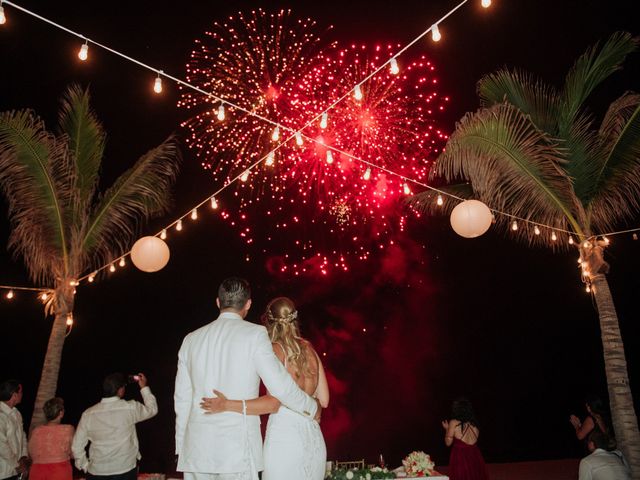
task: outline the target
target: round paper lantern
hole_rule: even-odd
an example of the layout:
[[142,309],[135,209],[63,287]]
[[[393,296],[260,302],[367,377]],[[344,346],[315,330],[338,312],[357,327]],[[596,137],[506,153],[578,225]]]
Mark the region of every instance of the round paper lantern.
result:
[[160,238],[153,236],[145,236],[136,241],[131,251],[131,259],[134,265],[139,269],[145,272],[156,272],[162,269],[168,263],[170,256],[170,250],[166,243]]
[[467,238],[475,238],[485,233],[491,225],[493,217],[490,209],[483,203],[477,200],[466,200],[457,205],[451,213],[450,218],[451,225],[454,231],[461,236]]

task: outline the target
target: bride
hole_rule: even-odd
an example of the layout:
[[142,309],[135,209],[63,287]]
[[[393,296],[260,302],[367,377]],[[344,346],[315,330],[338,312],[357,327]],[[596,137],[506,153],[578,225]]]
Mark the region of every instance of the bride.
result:
[[[261,480],[322,480],[325,474],[326,448],[320,427],[317,422],[281,406],[277,399],[267,394],[258,398],[246,401],[246,414],[251,415],[270,414],[264,444],[264,470]],[[292,300],[285,297],[277,297],[270,302],[263,316],[263,320],[273,345],[274,352],[301,389],[318,400],[322,408],[327,408],[329,403],[329,391],[326,376],[321,362],[312,345],[300,335],[298,313]],[[209,413],[217,413],[225,411],[243,412],[243,401],[227,399],[222,392],[214,391],[218,398],[204,398],[200,406]]]

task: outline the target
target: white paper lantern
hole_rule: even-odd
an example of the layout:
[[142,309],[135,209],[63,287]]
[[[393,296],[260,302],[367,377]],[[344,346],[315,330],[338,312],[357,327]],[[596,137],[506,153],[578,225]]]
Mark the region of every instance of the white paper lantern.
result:
[[485,204],[477,200],[468,200],[462,202],[455,207],[451,213],[450,218],[451,225],[454,231],[461,236],[467,238],[474,238],[483,234],[488,230],[492,223],[492,212]]
[[153,236],[145,236],[136,241],[131,252],[131,259],[134,265],[139,269],[145,272],[156,272],[165,267],[169,260],[170,256],[170,250],[166,243],[160,238]]

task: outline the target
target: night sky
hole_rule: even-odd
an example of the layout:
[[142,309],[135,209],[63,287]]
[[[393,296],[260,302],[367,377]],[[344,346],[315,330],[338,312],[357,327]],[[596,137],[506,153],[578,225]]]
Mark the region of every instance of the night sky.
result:
[[[65,344],[58,393],[66,400],[68,422],[76,424],[83,410],[99,400],[102,376],[113,371],[145,372],[161,406],[157,417],[139,426],[143,471],[170,471],[173,457],[174,418],[172,400],[177,351],[185,334],[216,318],[215,289],[225,276],[240,275],[250,279],[255,293],[251,319],[255,321],[271,297],[287,294],[298,303],[303,332],[324,356],[332,388],[332,402],[322,421],[330,459],[365,458],[372,463],[380,453],[394,466],[413,449],[433,454],[438,465],[448,463],[440,424],[455,396],[467,395],[476,406],[482,433],[479,445],[490,462],[579,457],[583,452],[567,419],[572,412],[584,416],[582,398],[588,393],[607,394],[596,310],[579,279],[575,252],[559,254],[518,244],[503,231],[491,231],[477,240],[458,238],[443,216],[412,220],[405,233],[396,239],[396,246],[380,252],[347,273],[294,279],[269,273],[264,254],[245,262],[246,248],[232,228],[212,212],[203,210],[197,223],[186,222],[183,232],[170,235],[171,261],[162,272],[147,275],[130,266],[92,285],[80,285],[76,299],[75,325]],[[86,64],[77,61],[78,40],[5,5],[9,23],[0,28],[0,111],[32,107],[51,125],[55,121],[59,97],[71,82],[90,86],[95,109],[109,136],[103,171],[105,186],[146,151],[180,128],[186,113],[177,109],[178,89],[166,82],[161,97],[150,91],[154,75],[94,47]],[[629,1],[494,0],[492,9],[484,11],[472,0],[440,26],[444,39],[437,45],[426,39],[409,51],[409,57],[424,53],[436,64],[441,93],[451,96],[451,105],[439,122],[450,133],[461,115],[478,107],[474,84],[482,75],[503,66],[520,67],[558,84],[579,54],[618,29],[640,34],[640,25]],[[251,2],[100,2],[20,0],[21,5],[181,78],[194,41],[212,23],[240,10],[291,8],[296,15],[313,17],[321,26],[335,26],[330,35],[341,43],[391,41],[405,44],[457,4],[453,1]],[[28,424],[51,323],[33,294],[20,294],[11,302],[0,299],[1,331],[0,378],[20,377],[26,390],[21,410]],[[607,257],[611,264],[610,284],[620,319],[636,406],[640,406],[640,328],[637,324],[640,259],[640,243],[625,235],[613,238]],[[171,213],[144,228],[143,233],[154,232],[218,189],[191,152],[183,148],[184,160]],[[627,90],[640,90],[640,55],[630,56],[626,68],[594,93],[594,114]],[[23,266],[6,252],[0,256],[0,284],[30,285]],[[7,244],[6,203],[0,204],[0,244]]]

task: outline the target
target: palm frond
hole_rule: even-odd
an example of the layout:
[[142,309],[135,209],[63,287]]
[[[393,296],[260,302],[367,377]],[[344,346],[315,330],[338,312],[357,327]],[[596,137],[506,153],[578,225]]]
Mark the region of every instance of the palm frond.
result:
[[588,206],[592,224],[600,230],[610,229],[620,222],[637,216],[640,211],[640,95],[626,94],[611,105],[601,126],[599,137],[604,153],[601,157],[596,174],[592,177],[594,194],[593,199]]
[[43,122],[30,111],[0,113],[0,186],[9,204],[9,217],[13,228],[9,240],[9,248],[17,255],[23,257],[31,278],[35,283],[50,282],[68,272],[69,260],[67,239],[68,235],[65,225],[66,207],[73,197],[72,186],[73,170],[69,164],[65,143],[59,141],[45,130]]
[[482,106],[489,107],[506,101],[531,117],[532,122],[540,129],[551,134],[557,131],[557,116],[559,108],[559,96],[557,91],[551,86],[540,81],[530,74],[519,70],[503,69],[485,76],[477,83],[477,90]]
[[[566,229],[582,232],[576,216],[580,209],[574,194],[570,179],[560,164],[564,163],[563,152],[553,145],[552,139],[533,124],[528,116],[509,104],[505,103],[465,115],[457,125],[444,151],[437,160],[434,173],[449,182],[463,179],[471,182],[476,197],[493,209],[543,224]],[[522,237],[532,242],[541,240],[534,232],[522,229]],[[508,218],[498,215],[496,221],[508,223]]]
[[563,106],[560,117],[560,125],[566,130],[579,112],[589,95],[606,79],[612,74],[621,68],[624,61],[628,55],[636,50],[638,46],[638,40],[634,38],[627,32],[616,32],[601,46],[597,44],[586,51],[575,63],[566,78],[563,93]]
[[105,193],[96,207],[80,244],[84,258],[89,259],[93,265],[85,265],[85,268],[106,262],[116,258],[131,247],[131,243],[137,233],[137,228],[140,221],[166,212],[170,203],[170,190],[178,171],[180,155],[175,139],[171,137],[164,142],[141,157],[132,168],[123,173]]
[[62,100],[59,115],[59,128],[61,133],[67,136],[69,144],[69,152],[71,160],[75,164],[77,188],[80,202],[85,207],[90,204],[95,192],[100,168],[105,146],[105,131],[90,107],[90,96],[88,90],[84,90],[75,84],[68,88]]

